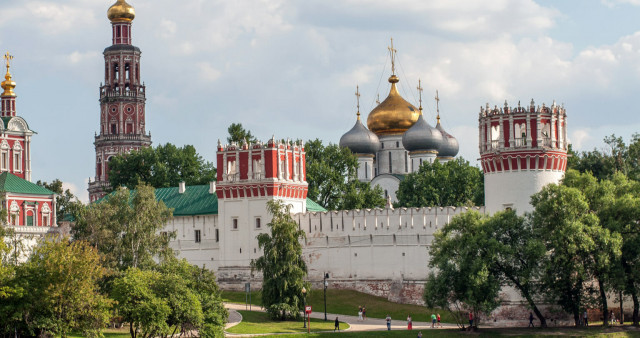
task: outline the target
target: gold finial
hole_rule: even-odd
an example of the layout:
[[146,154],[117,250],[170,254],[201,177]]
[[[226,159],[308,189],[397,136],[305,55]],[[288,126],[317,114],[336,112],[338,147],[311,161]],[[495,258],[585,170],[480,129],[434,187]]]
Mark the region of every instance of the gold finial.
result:
[[12,78],[10,72],[9,72],[11,60],[13,60],[14,56],[10,55],[9,52],[5,52],[7,53],[2,57],[5,59],[6,69],[5,81],[3,81],[0,85],[4,90],[4,91],[1,96],[15,96],[15,92],[14,94],[13,89],[14,87],[15,89],[16,83],[12,81]]
[[440,123],[439,106],[439,100],[438,90],[436,90],[436,96],[435,96],[437,111],[437,121],[438,125]]
[[389,53],[390,51],[391,61],[392,71],[392,75],[395,75],[395,59],[397,51],[393,46],[393,38],[391,38],[391,43],[389,48],[388,46]]
[[423,89],[421,86],[421,81],[419,78],[419,83],[417,89],[419,93],[419,109],[421,115],[423,110],[422,105],[422,101],[421,96]]
[[377,95],[376,103],[378,106],[381,102],[380,103],[379,92]]
[[359,91],[359,86],[357,85],[356,93],[355,93],[357,100],[357,119],[360,120],[359,103],[360,94]]

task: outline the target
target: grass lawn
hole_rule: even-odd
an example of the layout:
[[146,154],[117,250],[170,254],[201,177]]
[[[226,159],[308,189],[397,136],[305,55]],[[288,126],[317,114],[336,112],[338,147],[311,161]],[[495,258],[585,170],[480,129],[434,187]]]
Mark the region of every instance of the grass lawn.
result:
[[[615,328],[605,329],[598,327],[591,327],[587,329],[581,328],[552,328],[543,330],[538,328],[529,329],[527,328],[512,328],[482,329],[477,332],[462,332],[454,329],[422,330],[423,337],[449,337],[468,336],[493,337],[498,336],[511,337],[515,336],[522,337],[620,337],[640,337],[640,330],[627,326],[623,328],[617,327]],[[333,333],[319,333],[286,335],[291,338],[299,337],[334,337],[338,338],[373,337],[417,337],[418,330],[409,331],[405,330],[396,330],[394,331],[347,332]],[[284,337],[285,335],[276,335],[273,337]]]
[[[103,333],[105,338],[125,338],[130,337],[129,328],[128,324],[122,328],[121,329],[117,329],[109,328],[104,330]],[[77,338],[86,337],[79,333],[72,333],[67,336],[70,338]]]
[[[276,321],[271,321],[266,313],[253,311],[237,311],[243,316],[242,320],[239,324],[228,329],[227,332],[231,333],[242,334],[280,333],[285,333],[306,332],[307,328],[303,328],[303,321],[286,321],[282,322]],[[310,328],[312,332],[317,331],[325,331],[334,329],[334,321],[328,321],[327,322],[317,319],[311,318]],[[349,325],[341,322],[340,327],[342,330],[347,329]]]
[[[341,290],[329,289],[327,292],[327,312],[335,314],[357,316],[358,312],[358,306],[365,306],[367,310],[367,317],[374,318],[385,318],[388,313],[393,319],[400,320],[406,319],[408,315],[412,316],[413,321],[430,322],[430,317],[432,313],[441,313],[442,322],[449,323],[455,323],[450,313],[446,311],[428,309],[422,306],[414,305],[393,303],[382,297],[378,297],[351,290]],[[314,312],[324,312],[323,289],[317,289],[310,292],[307,296],[307,304],[312,305]],[[244,304],[245,300],[245,292],[223,291],[222,296],[224,301]],[[252,292],[252,303],[259,306],[262,302],[258,291]]]

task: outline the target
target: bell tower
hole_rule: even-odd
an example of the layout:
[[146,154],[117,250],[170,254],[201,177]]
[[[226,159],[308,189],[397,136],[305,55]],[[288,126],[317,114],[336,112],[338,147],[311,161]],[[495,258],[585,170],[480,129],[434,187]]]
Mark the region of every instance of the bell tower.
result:
[[124,0],[117,0],[115,4],[110,7],[107,14],[112,26],[112,45],[104,50],[105,71],[104,82],[100,87],[100,120],[99,131],[95,136],[94,142],[96,153],[95,179],[89,182],[89,197],[92,202],[102,197],[109,186],[108,173],[108,163],[111,157],[152,145],[151,144],[151,135],[145,131],[145,86],[140,80],[140,60],[141,52],[139,48],[132,45],[132,22],[135,16],[134,8]]

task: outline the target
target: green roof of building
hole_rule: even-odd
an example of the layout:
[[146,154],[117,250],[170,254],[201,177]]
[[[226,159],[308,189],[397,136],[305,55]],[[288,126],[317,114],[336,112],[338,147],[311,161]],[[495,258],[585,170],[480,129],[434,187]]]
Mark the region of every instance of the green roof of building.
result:
[[43,187],[23,179],[8,172],[3,172],[5,173],[0,174],[0,191],[15,193],[27,194],[46,195],[53,195],[53,192]]
[[218,199],[216,194],[209,194],[209,185],[197,185],[195,186],[186,186],[184,193],[180,194],[178,187],[163,188],[159,188],[155,190],[156,199],[163,201],[167,207],[174,209],[174,216],[200,215],[205,214],[218,214]]
[[[197,185],[195,186],[185,186],[185,193],[179,194],[179,187],[159,188],[155,189],[155,195],[157,200],[163,201],[168,208],[174,209],[173,216],[189,216],[211,214],[218,214],[218,199],[216,194],[209,194],[210,185]],[[327,211],[327,210],[312,200],[307,198],[306,203],[308,211],[314,212]],[[112,193],[96,201],[98,203],[107,199]]]
[[323,207],[314,201],[308,198],[307,199],[306,201],[307,211],[312,212],[326,212],[327,210]]

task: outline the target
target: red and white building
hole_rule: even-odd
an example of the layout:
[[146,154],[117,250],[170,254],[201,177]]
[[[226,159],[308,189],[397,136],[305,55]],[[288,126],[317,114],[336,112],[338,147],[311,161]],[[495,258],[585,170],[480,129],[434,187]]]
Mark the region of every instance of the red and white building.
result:
[[14,91],[16,84],[12,79],[10,71],[10,61],[14,58],[7,53],[4,57],[6,64],[6,70],[5,79],[0,85],[3,91],[0,97],[0,194],[2,198],[2,206],[7,212],[7,218],[3,221],[15,230],[18,235],[31,234],[42,235],[51,231],[56,225],[56,217],[55,194],[49,190],[31,182],[31,138],[35,133],[28,125],[25,119],[17,115],[16,102],[17,96]]
[[560,182],[566,170],[568,145],[567,141],[566,112],[563,106],[558,106],[554,101],[550,108],[544,105],[536,107],[533,99],[529,106],[522,107],[519,102],[517,107],[509,107],[505,101],[504,107],[482,108],[479,117],[479,144],[480,158],[485,180],[485,205],[487,213],[492,213],[509,208],[514,209],[520,214],[532,210],[530,203],[530,196],[538,192],[547,184]]
[[108,176],[109,169],[108,164],[112,157],[151,145],[151,136],[145,132],[145,88],[140,79],[140,60],[141,52],[139,48],[132,45],[132,21],[135,16],[134,8],[123,0],[118,0],[115,4],[110,7],[107,14],[112,26],[112,45],[104,49],[105,72],[104,83],[100,87],[100,126],[94,142],[96,154],[95,161],[95,178],[88,183],[89,198],[91,202],[95,201],[103,197],[110,186]]

